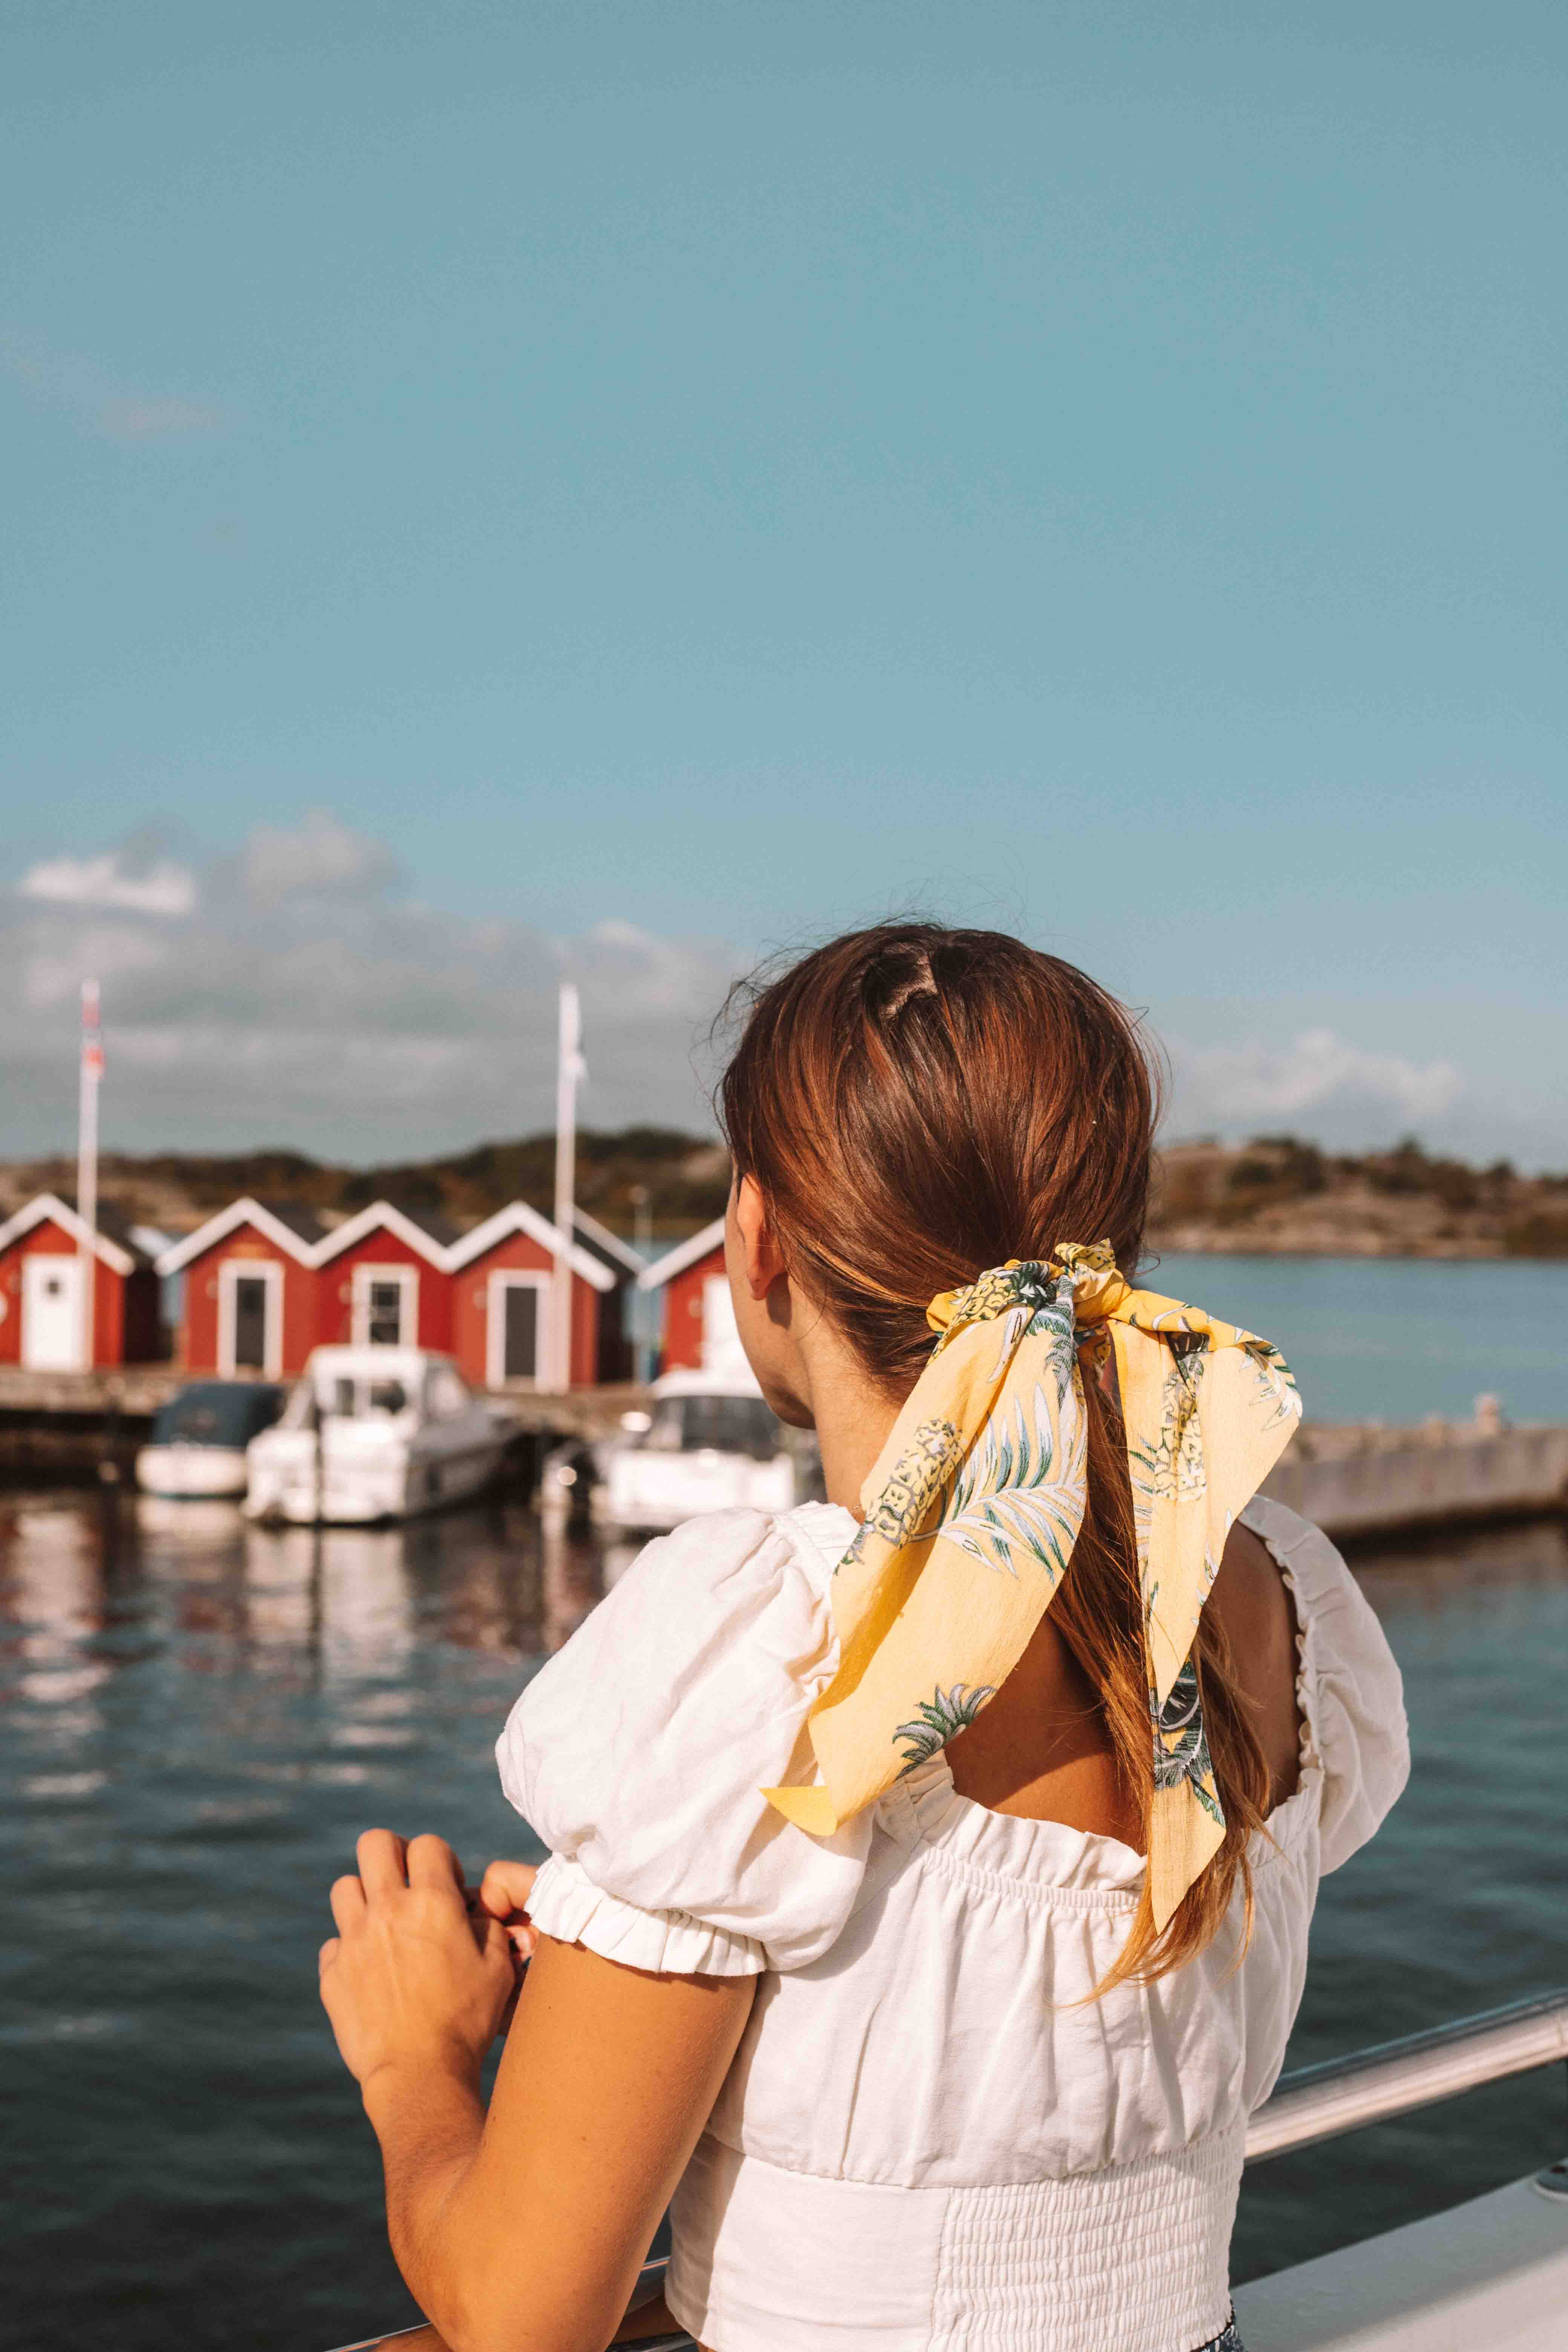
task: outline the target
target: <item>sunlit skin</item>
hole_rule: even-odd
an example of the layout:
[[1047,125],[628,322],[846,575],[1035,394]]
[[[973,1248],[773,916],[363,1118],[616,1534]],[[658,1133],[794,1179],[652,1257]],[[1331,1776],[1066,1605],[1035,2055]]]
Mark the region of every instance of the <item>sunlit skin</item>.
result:
[[[639,2265],[732,2061],[750,2011],[756,1980],[647,1975],[533,1933],[521,1912],[534,1873],[521,1862],[491,1862],[470,1908],[458,1860],[442,1839],[370,1830],[358,1842],[356,1871],[331,1889],[336,1935],[321,1948],[321,1992],[344,2063],[357,2080],[384,2157],[389,2238],[402,2274],[431,2326],[402,2342],[429,2352],[596,2352],[609,2341],[674,2327],[662,2301],[626,2313]],[[755,1184],[746,1179],[733,1190],[726,1217],[725,1257],[741,1339],[770,1405],[786,1423],[816,1429],[829,1499],[859,1513],[859,1488],[880,1452],[903,1400],[871,1386],[843,1337],[788,1273]],[[1137,1834],[1089,1687],[1047,1615],[993,1703],[946,1750],[960,1793],[994,1811],[1130,1840]],[[1209,1607],[1224,1623],[1279,1801],[1294,1786],[1298,1754],[1294,1623],[1289,1598],[1266,1547],[1239,1528],[1230,1538]],[[507,2040],[488,2114],[479,2089],[482,2059],[503,2027]],[[514,1942],[533,1953],[510,2025]]]

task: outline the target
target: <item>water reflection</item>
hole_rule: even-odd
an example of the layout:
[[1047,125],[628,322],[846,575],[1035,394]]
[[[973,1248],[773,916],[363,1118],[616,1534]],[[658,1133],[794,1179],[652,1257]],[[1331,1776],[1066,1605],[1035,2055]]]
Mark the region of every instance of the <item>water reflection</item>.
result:
[[[565,1528],[507,1501],[390,1528],[319,1529],[255,1526],[230,1502],[112,1496],[0,1496],[0,1698],[56,1707],[86,1699],[153,1645],[177,1645],[190,1672],[311,1672],[327,1684],[398,1674],[420,1643],[435,1642],[501,1658],[537,1658],[559,1648],[604,1591],[620,1581],[639,1547]],[[1545,1523],[1450,1535],[1438,1545],[1361,1551],[1354,1563],[1364,1591],[1385,1615],[1426,1617],[1488,1589],[1498,1595],[1568,1582],[1568,1528]]]
[[1405,1610],[1429,1614],[1489,1588],[1494,1593],[1568,1585],[1568,1521],[1554,1519],[1447,1533],[1440,1538],[1357,1550],[1351,1556],[1359,1582],[1379,1612]]
[[593,1539],[508,1503],[391,1528],[316,1529],[255,1526],[231,1503],[142,1497],[6,1498],[0,1506],[0,1700],[55,1706],[86,1698],[151,1644],[178,1647],[184,1670],[198,1674],[309,1670],[327,1685],[399,1674],[417,1644],[433,1641],[501,1657],[536,1657],[559,1648],[636,1550],[620,1545],[607,1560]]

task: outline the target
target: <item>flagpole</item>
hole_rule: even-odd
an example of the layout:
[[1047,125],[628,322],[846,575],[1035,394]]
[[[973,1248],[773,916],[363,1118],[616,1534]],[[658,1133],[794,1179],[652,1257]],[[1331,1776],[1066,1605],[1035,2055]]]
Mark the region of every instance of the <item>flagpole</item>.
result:
[[563,981],[559,991],[554,1207],[555,1243],[551,1328],[550,1386],[563,1393],[570,1388],[572,1369],[572,1279],[570,1255],[574,1233],[576,1086],[582,1073],[580,1006],[575,985]]
[[98,1089],[103,1068],[99,982],[86,979],[81,987],[82,1030],[79,1092],[79,1134],[77,1205],[80,1226],[79,1252],[81,1326],[79,1353],[80,1368],[90,1372],[94,1366],[95,1348],[96,1240],[98,1178]]

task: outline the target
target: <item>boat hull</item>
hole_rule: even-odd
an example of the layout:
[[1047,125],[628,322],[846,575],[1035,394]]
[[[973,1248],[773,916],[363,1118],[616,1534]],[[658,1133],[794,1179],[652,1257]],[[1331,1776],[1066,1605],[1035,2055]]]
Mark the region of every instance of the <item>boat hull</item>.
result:
[[383,1458],[347,1464],[335,1460],[329,1446],[320,1485],[314,1462],[253,1465],[246,1510],[249,1517],[291,1524],[365,1525],[413,1517],[477,1496],[494,1480],[505,1453],[505,1441],[500,1438],[462,1451],[387,1448]]
[[169,1499],[239,1497],[246,1493],[247,1479],[247,1454],[243,1448],[176,1443],[144,1446],[138,1453],[134,1468],[138,1486],[145,1493]]

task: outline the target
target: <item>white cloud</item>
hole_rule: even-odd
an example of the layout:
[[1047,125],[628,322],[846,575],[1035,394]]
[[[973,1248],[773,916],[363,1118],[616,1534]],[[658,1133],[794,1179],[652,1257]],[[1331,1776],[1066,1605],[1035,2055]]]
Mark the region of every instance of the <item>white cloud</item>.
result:
[[1175,1084],[1170,1124],[1175,1132],[1211,1129],[1226,1134],[1297,1123],[1331,1141],[1353,1129],[1360,1140],[1442,1117],[1456,1107],[1467,1092],[1466,1074],[1445,1058],[1419,1062],[1394,1053],[1359,1046],[1324,1027],[1301,1031],[1285,1046],[1258,1042],[1195,1047],[1172,1040],[1170,1049]]
[[253,898],[265,905],[297,893],[371,893],[399,878],[398,863],[384,844],[345,826],[329,810],[317,808],[292,827],[255,826],[239,860],[244,886]]
[[0,902],[0,1151],[29,1150],[68,1143],[74,1118],[77,991],[83,973],[101,979],[108,1059],[103,1107],[106,1140],[135,1149],[167,1143],[226,1149],[277,1139],[332,1158],[408,1156],[549,1126],[552,1116],[556,989],[563,977],[577,981],[591,1078],[581,1105],[584,1123],[612,1128],[639,1118],[703,1130],[709,1115],[693,1058],[741,959],[721,940],[661,937],[621,918],[604,920],[561,940],[515,919],[466,919],[404,896],[388,846],[320,809],[295,824],[256,827],[239,854],[193,872],[149,837],[93,857],[47,860]]
[[[710,1023],[744,958],[723,939],[662,936],[616,911],[564,939],[504,915],[473,919],[421,903],[404,889],[391,849],[321,808],[293,823],[256,827],[237,855],[203,864],[153,832],[90,856],[46,859],[0,898],[0,1152],[68,1146],[74,1128],[79,980],[92,974],[102,982],[109,1065],[103,1103],[106,1139],[132,1149],[171,1144],[226,1150],[272,1140],[348,1160],[408,1156],[549,1127],[552,1118],[556,987],[568,977],[581,988],[589,1080],[581,1107],[584,1123],[610,1129],[637,1118],[703,1130]],[[1347,1150],[1384,1144],[1414,1128],[1428,1144],[1489,1160],[1506,1150],[1525,1164],[1562,1161],[1561,1120],[1489,1101],[1486,1072],[1368,1045],[1322,1026],[1271,1038],[1259,1021],[1256,1033],[1216,1044],[1169,1040],[1174,1082],[1168,1132],[1242,1135],[1290,1128]]]
[[120,908],[153,916],[180,917],[190,913],[195,903],[195,879],[189,868],[164,858],[139,869],[118,850],[86,859],[62,857],[37,864],[24,876],[17,888],[27,898],[84,908]]

